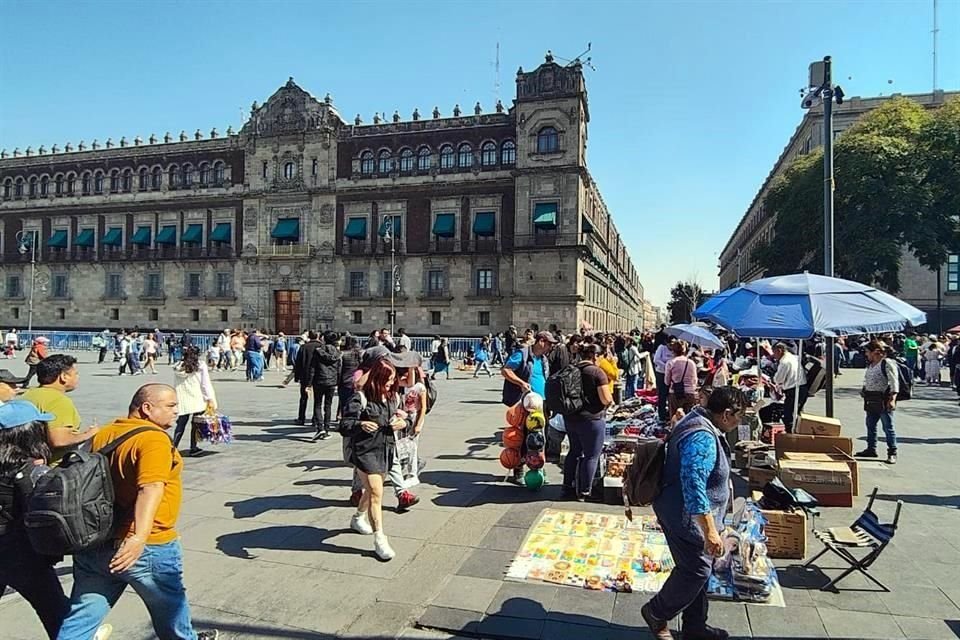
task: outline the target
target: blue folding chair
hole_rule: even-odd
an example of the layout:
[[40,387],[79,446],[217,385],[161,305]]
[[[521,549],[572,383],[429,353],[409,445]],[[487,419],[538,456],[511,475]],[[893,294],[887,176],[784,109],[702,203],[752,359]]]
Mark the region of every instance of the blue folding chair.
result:
[[[855,571],[859,571],[868,579],[886,592],[890,591],[885,585],[869,573],[870,566],[876,561],[895,535],[903,504],[903,500],[898,500],[893,522],[888,524],[881,523],[872,509],[878,490],[875,486],[866,509],[860,517],[849,527],[850,533],[845,532],[840,541],[832,530],[814,530],[814,536],[823,543],[825,548],[817,555],[802,566],[808,567],[830,550],[850,564],[851,567],[819,589],[825,591],[835,587],[837,583]],[[852,550],[867,550],[866,554],[858,558]]]

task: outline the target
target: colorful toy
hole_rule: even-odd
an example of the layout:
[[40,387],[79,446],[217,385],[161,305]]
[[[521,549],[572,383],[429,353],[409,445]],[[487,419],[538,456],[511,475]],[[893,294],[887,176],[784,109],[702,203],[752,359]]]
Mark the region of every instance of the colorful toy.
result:
[[533,392],[529,392],[522,398],[522,404],[526,411],[531,412],[543,412],[544,398],[538,394]]
[[506,421],[508,425],[515,427],[521,427],[524,425],[526,417],[526,412],[523,407],[522,403],[517,403],[506,410]]
[[529,468],[534,470],[541,469],[545,463],[545,459],[542,453],[537,451],[530,451],[525,458],[525,462]]
[[543,429],[546,424],[546,419],[542,411],[533,411],[527,415],[526,424],[527,429],[533,431]]
[[518,468],[522,463],[522,457],[519,448],[506,448],[501,451],[499,458],[501,464],[505,469],[510,470]]
[[528,450],[537,452],[542,451],[545,445],[545,439],[542,431],[531,431],[527,436],[526,443]]
[[545,482],[545,475],[542,469],[533,470],[532,469],[527,471],[524,477],[524,482],[526,487],[531,490],[534,491],[541,489]]
[[523,430],[517,427],[507,427],[503,432],[501,437],[502,445],[507,448],[513,448],[518,449],[522,446],[524,439]]

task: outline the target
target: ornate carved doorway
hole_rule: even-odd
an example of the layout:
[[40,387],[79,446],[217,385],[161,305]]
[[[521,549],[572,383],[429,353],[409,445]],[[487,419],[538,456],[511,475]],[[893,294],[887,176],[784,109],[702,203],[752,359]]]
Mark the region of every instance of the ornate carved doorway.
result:
[[301,292],[298,290],[276,290],[274,295],[276,326],[276,331],[285,333],[287,335],[299,335],[301,331]]

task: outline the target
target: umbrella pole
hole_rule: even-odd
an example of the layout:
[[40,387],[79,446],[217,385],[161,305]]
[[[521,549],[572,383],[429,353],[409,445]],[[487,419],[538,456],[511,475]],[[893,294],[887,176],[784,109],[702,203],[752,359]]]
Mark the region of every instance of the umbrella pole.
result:
[[[799,395],[800,385],[795,386],[793,417],[793,424],[789,425],[789,432],[792,433],[797,423],[799,417],[798,413],[799,409]],[[797,374],[799,378],[803,365],[803,340],[800,340],[799,343],[797,359],[798,363],[798,370]]]

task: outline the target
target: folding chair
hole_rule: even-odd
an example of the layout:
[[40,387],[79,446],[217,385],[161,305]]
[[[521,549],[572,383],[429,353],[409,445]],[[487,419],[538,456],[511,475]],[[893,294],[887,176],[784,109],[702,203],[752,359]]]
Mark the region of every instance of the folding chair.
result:
[[[872,493],[866,509],[860,517],[849,527],[849,531],[816,530],[814,536],[823,543],[825,548],[817,555],[802,566],[808,567],[830,550],[850,564],[851,567],[819,589],[825,591],[830,589],[843,579],[855,571],[859,572],[886,592],[890,591],[886,586],[868,572],[870,567],[877,559],[892,539],[896,531],[903,503],[898,499],[893,522],[889,524],[881,524],[872,509],[879,487],[875,487]],[[860,558],[854,555],[853,549],[869,550],[867,554]]]

